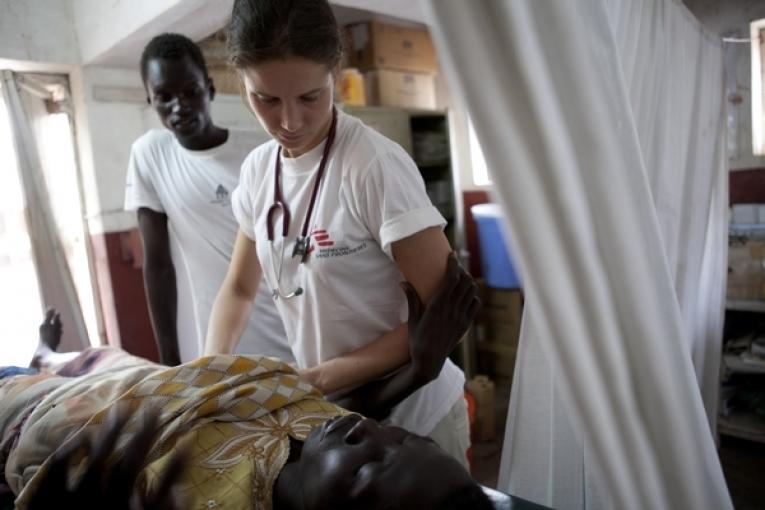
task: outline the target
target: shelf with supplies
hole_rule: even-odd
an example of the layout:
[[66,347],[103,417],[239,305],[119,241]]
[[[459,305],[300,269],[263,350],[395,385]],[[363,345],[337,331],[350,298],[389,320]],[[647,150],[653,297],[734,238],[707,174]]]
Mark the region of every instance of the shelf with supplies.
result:
[[450,160],[446,159],[445,160],[415,161],[415,164],[421,169],[433,168],[449,166],[450,164]]
[[[726,351],[721,358],[720,385],[720,412],[717,429],[719,435],[732,437],[765,443],[765,418],[761,401],[762,396],[765,392],[765,363],[753,346],[755,342],[755,336],[734,337],[726,343]],[[751,342],[750,348],[746,348],[747,342]]]
[[765,410],[761,402],[765,396],[765,346],[763,342],[765,333],[765,230],[750,225],[745,229],[731,223],[728,250],[728,271],[723,342],[720,377],[720,414],[718,418],[718,433],[722,436],[728,436],[765,443]]
[[765,375],[765,364],[755,361],[749,361],[744,357],[733,354],[725,354],[723,357],[723,367],[727,372],[732,373],[758,375]]
[[753,300],[731,299],[726,299],[726,310],[765,313],[765,300]]
[[729,416],[720,416],[717,425],[718,433],[722,435],[764,443],[765,443],[765,418],[758,416],[753,413],[734,413]]
[[419,170],[425,184],[426,191],[431,201],[448,222],[445,232],[450,242],[454,247],[455,235],[456,196],[451,157],[451,144],[447,111],[402,108],[385,106],[340,106],[345,112],[360,119],[369,126],[400,145],[413,159]]

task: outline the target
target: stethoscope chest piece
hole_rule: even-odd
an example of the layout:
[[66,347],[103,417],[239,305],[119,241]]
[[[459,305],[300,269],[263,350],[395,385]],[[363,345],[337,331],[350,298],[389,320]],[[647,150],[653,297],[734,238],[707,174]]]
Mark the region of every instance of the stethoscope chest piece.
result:
[[311,240],[310,236],[298,236],[295,243],[293,250],[292,257],[300,257],[300,262],[305,263],[307,259]]

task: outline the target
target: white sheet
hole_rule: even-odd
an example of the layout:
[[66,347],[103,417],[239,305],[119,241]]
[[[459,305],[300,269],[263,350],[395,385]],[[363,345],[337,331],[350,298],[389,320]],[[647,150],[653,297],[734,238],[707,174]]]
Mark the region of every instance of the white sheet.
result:
[[676,0],[591,0],[586,2],[426,0],[424,5],[435,39],[442,66],[468,108],[494,181],[496,196],[507,212],[509,232],[526,285],[527,304],[499,488],[556,508],[731,508],[699,386],[707,397],[709,417],[714,411],[724,283],[727,179],[724,163],[721,48]]

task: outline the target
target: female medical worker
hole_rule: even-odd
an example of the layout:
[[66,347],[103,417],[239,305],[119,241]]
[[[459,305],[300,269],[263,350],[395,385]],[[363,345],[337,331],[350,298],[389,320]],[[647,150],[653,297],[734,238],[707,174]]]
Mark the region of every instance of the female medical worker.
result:
[[[235,0],[229,32],[230,59],[241,77],[250,107],[273,140],[255,149],[243,163],[239,186],[232,196],[232,206],[240,227],[230,267],[214,305],[205,346],[205,354],[230,353],[236,345],[261,277],[265,278],[271,289],[301,374],[327,395],[337,394],[379,378],[409,363],[406,298],[398,282],[404,279],[411,283],[426,303],[444,276],[451,249],[442,231],[445,221],[428,199],[421,176],[411,158],[398,145],[333,106],[333,95],[342,56],[342,37],[327,0]],[[469,444],[467,412],[463,396],[464,373],[448,360],[439,374],[394,409],[388,422],[431,438],[465,464]]]

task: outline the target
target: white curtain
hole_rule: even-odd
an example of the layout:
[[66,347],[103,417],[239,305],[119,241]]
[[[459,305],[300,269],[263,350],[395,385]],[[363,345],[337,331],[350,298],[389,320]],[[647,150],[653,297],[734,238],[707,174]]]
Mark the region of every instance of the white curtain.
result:
[[495,196],[507,213],[507,229],[524,278],[527,302],[498,488],[556,508],[681,509],[731,507],[710,427],[715,411],[725,281],[727,185],[724,144],[722,48],[676,0],[499,1],[425,0],[425,9],[445,73],[469,111],[495,184]]
[[21,183],[24,193],[26,217],[43,305],[56,308],[61,315],[64,326],[60,351],[81,350],[89,346],[88,335],[79,299],[52,207],[33,124],[30,119],[46,114],[46,89],[30,82],[22,88],[23,79],[9,70],[2,70],[2,92],[10,120]]

